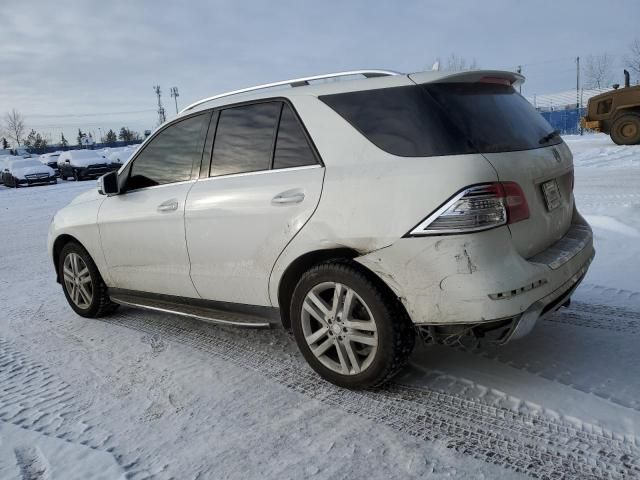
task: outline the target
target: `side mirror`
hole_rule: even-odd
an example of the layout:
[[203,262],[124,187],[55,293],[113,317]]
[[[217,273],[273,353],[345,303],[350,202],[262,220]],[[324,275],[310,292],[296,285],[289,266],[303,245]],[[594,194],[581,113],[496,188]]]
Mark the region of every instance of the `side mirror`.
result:
[[119,194],[119,190],[118,179],[117,171],[112,171],[98,178],[98,190],[100,194],[110,196],[114,196]]
[[66,161],[65,159],[65,163],[70,163],[70,161],[68,158]]

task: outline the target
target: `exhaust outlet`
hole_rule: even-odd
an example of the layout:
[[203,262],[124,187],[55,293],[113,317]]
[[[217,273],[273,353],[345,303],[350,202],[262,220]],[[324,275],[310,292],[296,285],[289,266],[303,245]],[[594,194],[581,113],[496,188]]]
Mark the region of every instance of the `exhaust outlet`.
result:
[[630,75],[629,73],[625,68],[623,72],[624,74],[624,79],[625,83],[624,84],[625,88],[631,87],[630,86]]

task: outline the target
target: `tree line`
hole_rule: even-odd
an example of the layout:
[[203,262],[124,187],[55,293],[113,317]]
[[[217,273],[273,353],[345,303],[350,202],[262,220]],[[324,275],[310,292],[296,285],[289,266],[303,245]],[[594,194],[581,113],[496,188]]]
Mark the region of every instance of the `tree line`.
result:
[[[12,146],[23,147],[39,151],[43,150],[51,144],[44,135],[32,128],[27,134],[27,129],[23,115],[14,108],[10,112],[6,113],[2,124],[0,124],[0,147],[3,149],[8,149]],[[109,129],[101,138],[99,142],[107,145],[114,144],[119,140],[127,142],[134,141],[138,141],[142,139],[141,134],[123,125],[117,134],[113,129]],[[79,127],[78,131],[77,142],[77,146],[88,146],[95,143],[91,133],[84,132]],[[60,139],[56,145],[64,149],[71,145],[62,132]]]

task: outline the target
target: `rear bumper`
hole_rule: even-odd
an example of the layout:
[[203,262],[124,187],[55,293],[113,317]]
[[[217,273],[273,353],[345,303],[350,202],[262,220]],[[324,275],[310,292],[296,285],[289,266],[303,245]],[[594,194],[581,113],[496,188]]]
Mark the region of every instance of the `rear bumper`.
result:
[[404,238],[388,247],[355,259],[378,275],[400,298],[413,322],[419,325],[474,325],[510,319],[519,327],[512,332],[514,338],[527,332],[538,318],[545,316],[561,306],[583,279],[595,253],[591,229],[576,211],[571,227],[564,237],[543,252],[526,260],[514,249],[508,229],[504,227],[463,236]]

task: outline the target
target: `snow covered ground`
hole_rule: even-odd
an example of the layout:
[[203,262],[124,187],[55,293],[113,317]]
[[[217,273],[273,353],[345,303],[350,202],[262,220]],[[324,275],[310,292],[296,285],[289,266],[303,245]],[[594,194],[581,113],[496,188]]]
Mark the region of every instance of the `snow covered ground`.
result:
[[597,256],[571,307],[540,323],[529,337],[507,346],[469,351],[452,348],[419,346],[407,373],[386,388],[373,392],[349,392],[320,381],[303,362],[289,336],[279,329],[264,331],[233,330],[176,317],[121,308],[114,317],[88,321],[72,313],[54,279],[51,262],[45,251],[46,231],[53,213],[95,182],[62,182],[57,185],[16,190],[0,187],[0,302],[0,479],[175,478],[181,479],[318,478],[388,479],[393,478],[635,478],[640,476],[640,272],[640,147],[617,147],[604,135],[565,138],[575,153],[577,203],[594,227]]

